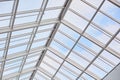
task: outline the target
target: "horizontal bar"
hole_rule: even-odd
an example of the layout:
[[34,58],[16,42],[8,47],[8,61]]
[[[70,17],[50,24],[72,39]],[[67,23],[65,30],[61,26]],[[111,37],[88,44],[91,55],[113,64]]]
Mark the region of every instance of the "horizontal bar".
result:
[[[38,26],[38,24],[35,22],[29,22],[31,23],[26,23],[18,25],[14,25],[13,28],[14,29],[10,29],[9,27],[0,28],[0,34],[3,33],[11,32],[25,29],[33,28]],[[52,19],[50,19],[42,20],[40,25],[39,26],[42,26],[52,24],[59,23],[60,21],[56,18]]]

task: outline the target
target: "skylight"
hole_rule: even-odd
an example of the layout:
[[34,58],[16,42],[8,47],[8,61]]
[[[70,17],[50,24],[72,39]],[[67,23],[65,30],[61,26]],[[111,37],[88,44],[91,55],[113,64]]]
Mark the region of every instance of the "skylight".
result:
[[0,3],[0,80],[102,80],[114,69],[120,64],[120,9],[119,0],[1,0]]

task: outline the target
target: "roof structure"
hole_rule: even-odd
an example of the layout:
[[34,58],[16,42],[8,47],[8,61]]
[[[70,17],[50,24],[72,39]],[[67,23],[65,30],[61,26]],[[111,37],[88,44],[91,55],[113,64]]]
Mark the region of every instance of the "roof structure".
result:
[[105,77],[120,64],[120,0],[0,0],[0,80],[104,80]]

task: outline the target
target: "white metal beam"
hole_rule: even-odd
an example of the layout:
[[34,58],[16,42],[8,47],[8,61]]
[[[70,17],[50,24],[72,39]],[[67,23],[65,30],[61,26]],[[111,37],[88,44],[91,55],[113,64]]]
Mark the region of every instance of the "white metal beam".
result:
[[[27,54],[27,52],[23,51],[22,52],[18,52],[7,56],[7,58],[5,59],[1,57],[0,60],[1,58],[0,62],[1,62],[13,59],[19,57],[26,56]],[[42,51],[48,48],[44,47],[45,46],[39,46],[41,47],[34,48],[30,50],[29,54],[33,54],[38,52],[41,51]]]
[[[4,33],[11,32],[19,30],[27,29],[31,28],[35,28],[38,24],[39,23],[32,22],[31,23],[27,23],[19,25],[14,25],[13,27],[15,28],[11,29],[9,27],[2,29],[0,29],[0,33]],[[52,24],[59,23],[59,20],[56,18],[52,19],[43,20],[42,19],[41,24],[38,25],[41,26]]]

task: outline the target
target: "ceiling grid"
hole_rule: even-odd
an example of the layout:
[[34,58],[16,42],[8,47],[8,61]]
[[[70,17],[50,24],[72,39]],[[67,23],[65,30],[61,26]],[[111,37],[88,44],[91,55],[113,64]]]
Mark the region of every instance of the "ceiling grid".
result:
[[120,63],[120,19],[119,15],[120,13],[120,9],[119,0],[29,0],[0,0],[0,80],[102,80],[109,75],[109,73],[113,71]]

